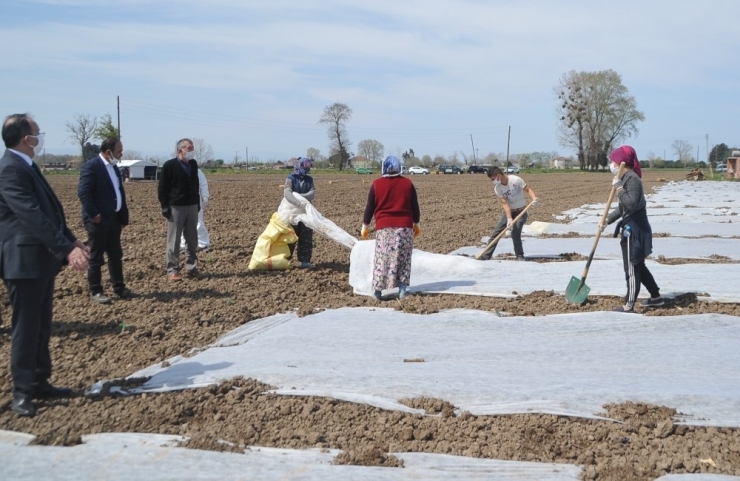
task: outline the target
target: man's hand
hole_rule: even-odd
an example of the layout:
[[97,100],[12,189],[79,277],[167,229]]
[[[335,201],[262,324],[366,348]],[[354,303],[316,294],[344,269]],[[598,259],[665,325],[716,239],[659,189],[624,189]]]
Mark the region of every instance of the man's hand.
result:
[[172,214],[171,211],[171,207],[168,205],[164,205],[166,206],[162,206],[161,210],[162,214],[165,218],[169,220],[170,219]]
[[413,230],[413,237],[415,238],[420,236],[422,231],[418,223],[414,223],[412,228]]
[[81,272],[87,271],[88,267],[88,263],[89,255],[87,251],[82,249],[77,245],[77,241],[74,248],[67,257],[69,263],[76,271]]
[[511,229],[514,224],[514,222],[512,218],[508,218],[507,220],[507,224],[506,229],[509,230]]
[[539,202],[538,198],[533,198],[531,202],[532,207],[536,207],[540,205],[540,200]]
[[604,231],[607,225],[606,223],[599,223],[599,226],[598,226],[601,233]]
[[369,240],[369,228],[366,224],[362,224],[361,231],[361,238],[364,240]]
[[89,258],[89,249],[83,242],[78,239],[74,242],[74,246],[79,248],[83,250],[88,258]]
[[97,214],[92,220],[92,223],[97,224],[101,223],[102,219],[102,218],[101,214]]

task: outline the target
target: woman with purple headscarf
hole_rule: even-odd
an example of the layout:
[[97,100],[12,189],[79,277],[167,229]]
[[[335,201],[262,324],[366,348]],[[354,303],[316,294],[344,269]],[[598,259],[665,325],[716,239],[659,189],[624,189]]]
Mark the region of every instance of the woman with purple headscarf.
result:
[[634,149],[629,146],[621,146],[610,154],[610,169],[615,175],[612,183],[618,198],[618,206],[607,216],[606,223],[599,225],[602,229],[620,219],[614,234],[615,238],[621,234],[621,245],[627,288],[624,305],[615,310],[621,312],[633,313],[635,304],[642,283],[652,296],[639,304],[645,307],[656,307],[664,304],[659,288],[645,264],[645,258],[652,253],[652,231],[646,212],[646,201],[641,180],[642,174],[638,158]]
[[[305,202],[293,194],[300,194],[301,197],[309,202],[313,202],[315,195],[314,183],[312,177],[308,174],[312,166],[311,160],[300,156],[295,163],[294,170],[291,174],[287,176],[284,187],[284,198],[293,205],[298,206]],[[296,225],[292,225],[298,237],[297,248],[297,256],[301,268],[313,268],[316,266],[311,263],[313,244],[312,240],[314,231],[300,222]],[[296,244],[290,244],[289,246],[292,257]]]
[[382,164],[382,176],[374,181],[370,188],[364,213],[361,231],[362,239],[369,240],[369,225],[373,217],[375,218],[376,238],[372,286],[376,299],[381,299],[383,290],[399,287],[399,299],[405,298],[410,280],[413,239],[422,233],[419,226],[420,212],[415,187],[409,179],[401,176],[401,163],[397,157],[388,156]]

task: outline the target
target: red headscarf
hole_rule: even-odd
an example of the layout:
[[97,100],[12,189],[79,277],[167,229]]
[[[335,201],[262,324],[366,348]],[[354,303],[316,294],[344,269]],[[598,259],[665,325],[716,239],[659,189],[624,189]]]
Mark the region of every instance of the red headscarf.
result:
[[635,151],[631,146],[625,145],[614,150],[608,158],[618,166],[624,162],[626,166],[632,168],[635,173],[636,173],[640,179],[642,175],[640,164]]

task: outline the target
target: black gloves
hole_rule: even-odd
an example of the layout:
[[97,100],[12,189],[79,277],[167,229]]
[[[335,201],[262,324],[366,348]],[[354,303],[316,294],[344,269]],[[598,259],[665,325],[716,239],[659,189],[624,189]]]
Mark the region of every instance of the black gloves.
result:
[[163,205],[161,208],[162,215],[167,219],[169,220],[171,217],[171,207],[168,205]]

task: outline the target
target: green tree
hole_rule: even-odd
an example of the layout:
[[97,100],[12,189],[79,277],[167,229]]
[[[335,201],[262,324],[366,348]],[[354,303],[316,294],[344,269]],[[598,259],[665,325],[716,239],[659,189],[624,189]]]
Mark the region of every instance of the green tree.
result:
[[340,103],[335,103],[326,107],[318,123],[327,125],[327,133],[330,140],[330,149],[332,153],[330,160],[336,155],[338,155],[336,163],[341,171],[346,166],[350,158],[349,150],[350,144],[346,128],[346,124],[351,118],[353,112],[346,104]]
[[107,138],[115,137],[119,138],[120,136],[119,130],[112,124],[112,118],[110,114],[107,114],[101,118],[96,129],[95,128],[93,137],[101,142]]
[[87,142],[82,149],[82,161],[86,161],[96,156],[100,153],[100,145],[94,144]]
[[637,124],[645,119],[644,114],[638,110],[635,98],[629,95],[629,91],[622,83],[621,76],[611,69],[597,72],[581,72],[571,71],[561,77],[560,84],[554,88],[559,101],[558,110],[559,123],[558,127],[560,144],[564,147],[572,147],[576,149],[581,169],[595,169],[608,165],[608,154],[617,144],[638,133]]
[[709,163],[715,166],[719,164],[724,164],[731,153],[731,149],[724,143],[721,143],[714,146],[711,150],[709,156]]

